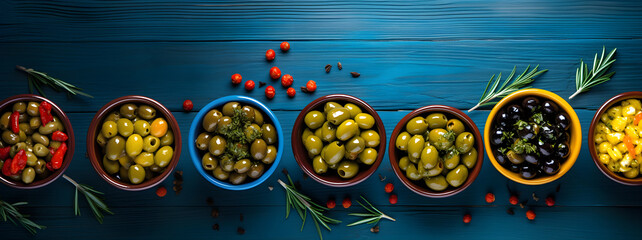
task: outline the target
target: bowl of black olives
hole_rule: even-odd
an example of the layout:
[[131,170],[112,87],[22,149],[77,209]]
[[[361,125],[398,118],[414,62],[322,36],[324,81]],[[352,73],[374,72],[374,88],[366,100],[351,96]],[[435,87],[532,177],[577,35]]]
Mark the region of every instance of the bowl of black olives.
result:
[[539,89],[525,89],[510,94],[497,103],[490,113],[485,126],[484,137],[486,151],[494,167],[502,174],[513,181],[528,185],[540,185],[554,181],[564,175],[574,164],[579,154],[581,147],[581,127],[577,115],[571,106],[563,99],[554,93]]

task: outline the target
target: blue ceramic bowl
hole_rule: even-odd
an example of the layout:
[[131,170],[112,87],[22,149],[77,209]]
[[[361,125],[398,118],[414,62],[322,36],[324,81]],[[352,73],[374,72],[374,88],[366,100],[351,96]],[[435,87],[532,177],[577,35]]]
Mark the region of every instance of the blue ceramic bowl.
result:
[[[262,183],[273,174],[279,163],[283,152],[283,132],[280,123],[272,111],[258,100],[248,97],[236,95],[230,95],[232,96],[221,97],[211,102],[202,108],[197,114],[190,127],[188,142],[189,152],[195,167],[204,178],[214,185],[224,189],[233,190],[244,190],[252,188]],[[203,131],[202,126],[202,121],[206,113],[215,108],[222,107],[225,103],[234,101],[249,105],[261,110],[265,116],[266,114],[276,129],[278,136],[277,151],[277,155],[275,160],[267,171],[262,176],[255,180],[244,184],[236,185],[216,179],[210,172],[203,169],[201,162],[202,155],[196,147],[195,142],[196,137]]]

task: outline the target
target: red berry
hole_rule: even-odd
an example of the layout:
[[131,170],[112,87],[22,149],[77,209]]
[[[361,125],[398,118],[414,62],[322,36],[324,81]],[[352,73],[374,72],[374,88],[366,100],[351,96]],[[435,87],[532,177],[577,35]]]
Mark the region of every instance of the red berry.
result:
[[316,91],[317,87],[316,82],[312,80],[309,80],[306,85],[306,88],[308,92],[312,92]]
[[163,186],[161,186],[157,189],[156,193],[158,197],[164,197],[167,193],[167,189]]
[[342,203],[342,204],[344,208],[348,208],[352,205],[351,200],[349,197],[345,197]]
[[535,212],[532,210],[528,210],[526,213],[526,217],[530,220],[534,220],[536,216]]
[[291,87],[287,89],[287,95],[292,98],[293,97],[295,96],[296,92],[297,91],[293,88]]
[[384,188],[386,193],[391,193],[394,189],[394,185],[392,183],[388,183],[384,186],[386,187]]
[[265,56],[266,56],[266,60],[269,61],[273,61],[275,58],[275,51],[271,49],[269,49],[268,51],[267,49]]
[[249,80],[245,82],[245,89],[248,91],[252,91],[254,89],[255,85],[254,81],[250,80]]
[[284,74],[281,79],[281,83],[284,88],[286,88],[290,87],[293,83],[293,77],[291,75],[287,74]]
[[336,207],[336,203],[334,199],[329,199],[326,204],[327,208],[332,209]]
[[190,112],[193,108],[193,104],[191,100],[185,100],[183,103],[183,107],[184,111]]
[[466,224],[471,222],[471,218],[472,219],[470,214],[465,214],[463,217],[463,222],[466,223]]
[[273,86],[268,86],[265,90],[265,94],[268,99],[272,99],[275,95],[275,90]]
[[555,201],[553,197],[550,196],[546,198],[546,205],[550,207],[554,206],[555,205]]
[[515,205],[517,205],[519,202],[519,200],[517,196],[515,195],[511,195],[509,199],[510,204]]
[[493,203],[495,201],[495,197],[493,193],[487,193],[485,197],[486,202],[489,203]]
[[279,68],[277,67],[272,67],[269,72],[270,77],[273,79],[277,79],[281,77],[281,72]]
[[389,198],[390,205],[391,204],[396,204],[398,200],[398,198],[396,194],[391,194]]
[[282,42],[280,45],[280,49],[285,52],[287,52],[290,48],[290,44],[287,42]]
[[242,76],[240,74],[236,73],[231,76],[231,80],[234,85],[240,84],[242,81]]

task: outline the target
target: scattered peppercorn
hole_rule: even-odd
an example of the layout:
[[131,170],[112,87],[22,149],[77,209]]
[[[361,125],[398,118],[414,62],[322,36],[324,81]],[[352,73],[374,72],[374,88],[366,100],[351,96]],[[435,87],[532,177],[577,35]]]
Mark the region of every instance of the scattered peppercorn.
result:
[[280,46],[281,51],[285,52],[289,51],[290,48],[290,44],[287,42],[285,41],[281,43]]
[[389,200],[390,204],[394,204],[393,205],[397,203],[398,199],[397,195],[395,194],[391,194],[389,198]]
[[281,79],[281,83],[284,88],[286,88],[290,87],[293,83],[293,77],[291,75],[287,74],[284,74]]
[[211,206],[215,203],[214,202],[213,198],[209,197],[207,197],[206,200],[207,205]]
[[287,89],[287,95],[291,98],[295,96],[296,92],[297,91],[293,88],[291,87]]
[[156,191],[156,194],[157,196],[162,198],[163,197],[167,194],[167,190],[164,186],[160,186]]
[[267,61],[273,61],[275,58],[275,51],[271,49],[269,49],[268,51],[267,49],[265,56]]
[[241,212],[240,217],[240,221],[243,222],[244,218],[243,214]]
[[274,98],[275,94],[275,90],[274,87],[270,86],[267,86],[265,90],[265,94],[268,99],[270,99]]
[[532,220],[534,220],[536,216],[535,212],[532,210],[528,210],[526,213],[526,215],[527,219]]
[[277,79],[281,77],[281,72],[279,68],[275,66],[270,69],[269,74],[271,78],[276,80]]
[[328,73],[331,71],[332,65],[328,64],[325,66],[325,72]]
[[336,203],[334,199],[331,198],[330,200],[329,198],[326,204],[326,206],[328,209],[332,209],[336,207]]
[[495,197],[494,194],[489,192],[490,193],[487,193],[485,197],[485,201],[488,203],[493,203],[495,201]]
[[183,171],[179,170],[178,170],[174,172],[174,178],[173,185],[174,183],[173,190],[174,190],[176,195],[178,195],[182,189],[183,177]]
[[266,83],[261,81],[259,81],[259,88],[260,88],[266,85]]
[[550,207],[554,206],[555,205],[555,201],[553,197],[551,196],[550,196],[546,198],[546,205]]
[[309,80],[306,84],[306,90],[309,92],[315,92],[317,88],[316,82],[312,80]]
[[341,70],[342,70],[342,66],[341,62],[338,62],[337,65],[338,69]]
[[212,208],[211,215],[213,218],[218,218],[220,214],[217,208]]
[[350,73],[354,79],[355,78],[356,78],[360,76],[360,74],[356,72],[352,72]]
[[242,81],[242,76],[240,74],[236,73],[231,76],[231,80],[232,84],[237,85],[241,83]]
[[472,218],[470,214],[465,214],[463,217],[463,222],[467,224],[470,223]]
[[342,203],[343,207],[347,209],[348,208],[352,205],[351,200],[349,197],[345,197]]
[[255,82],[253,80],[249,80],[245,82],[245,89],[248,91],[252,91],[255,87]]
[[512,208],[508,208],[506,212],[507,212],[507,214],[512,215],[516,214],[514,213],[514,209]]
[[238,234],[243,235],[245,233],[245,229],[241,227],[238,227],[237,232]]
[[369,230],[373,233],[378,233],[379,231],[379,226],[375,226],[373,227]]
[[519,200],[517,196],[515,195],[511,195],[509,199],[510,204],[515,205],[517,205],[519,202]]
[[220,224],[216,223],[212,226],[212,229],[218,231],[219,229],[219,225]]
[[184,111],[188,112],[192,110],[193,108],[193,104],[191,100],[185,100],[183,103],[183,107]]
[[394,185],[392,183],[388,183],[386,184],[384,189],[386,193],[391,193],[394,189]]

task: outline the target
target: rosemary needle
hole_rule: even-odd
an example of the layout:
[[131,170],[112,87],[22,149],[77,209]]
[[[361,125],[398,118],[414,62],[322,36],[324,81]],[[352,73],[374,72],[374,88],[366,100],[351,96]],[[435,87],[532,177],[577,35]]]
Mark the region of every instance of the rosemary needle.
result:
[[93,96],[82,91],[82,89],[59,79],[52,77],[45,73],[37,71],[33,69],[17,65],[16,68],[28,74],[28,83],[30,92],[33,93],[35,88],[39,93],[41,95],[46,97],[41,87],[43,85],[48,86],[55,90],[59,92],[64,91],[71,95],[81,95],[86,97],[93,98]]
[[382,219],[386,219],[391,221],[395,221],[397,220],[385,214],[373,206],[365,197],[361,196],[361,198],[367,205],[364,204],[357,200],[358,204],[368,211],[368,213],[351,213],[348,215],[360,217],[364,218],[360,220],[347,225],[348,227],[366,223],[375,225]]
[[20,213],[17,207],[20,206],[27,205],[27,202],[19,202],[11,204],[4,201],[0,200],[0,216],[4,222],[10,221],[16,225],[20,224],[24,228],[31,233],[35,235],[37,230],[41,230],[47,227],[37,224],[28,218],[31,216]]
[[529,84],[532,83],[537,76],[549,70],[546,69],[537,72],[539,65],[538,65],[529,72],[530,64],[515,80],[511,82],[516,70],[516,65],[510,75],[506,78],[501,86],[499,86],[502,76],[500,72],[496,79],[494,74],[490,79],[478,103],[472,108],[467,111],[470,112],[482,106],[491,105],[498,103],[494,101],[492,103],[491,100],[504,97],[515,91],[522,89]]
[[616,60],[614,58],[617,48],[614,48],[605,58],[605,48],[604,46],[601,55],[598,62],[598,55],[596,52],[593,63],[592,68],[589,72],[588,67],[581,58],[580,63],[580,67],[576,71],[576,92],[569,97],[570,100],[580,93],[588,91],[591,88],[595,86],[610,80],[615,73],[615,72],[607,73],[608,71]]
[[78,183],[63,173],[63,178],[64,178],[75,186],[76,188],[74,200],[74,212],[76,216],[80,216],[80,210],[78,202],[78,192],[81,192],[85,197],[94,215],[98,222],[102,224],[104,215],[103,212],[114,215],[104,202],[101,196],[103,193],[95,190],[90,186]]

